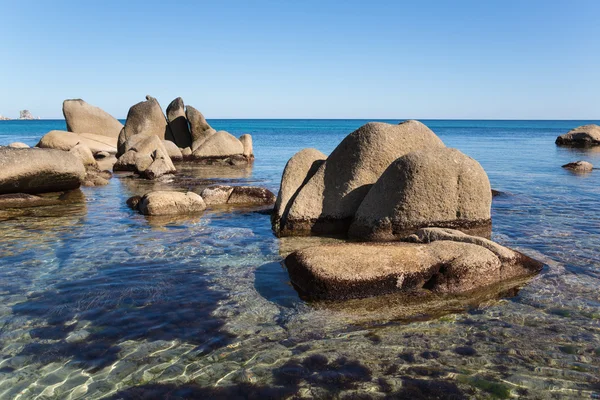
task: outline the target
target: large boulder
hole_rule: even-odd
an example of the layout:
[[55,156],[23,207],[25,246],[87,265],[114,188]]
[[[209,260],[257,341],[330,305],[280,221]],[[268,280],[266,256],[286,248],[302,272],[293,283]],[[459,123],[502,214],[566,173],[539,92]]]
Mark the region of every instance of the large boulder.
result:
[[271,205],[275,203],[275,196],[272,192],[265,188],[250,186],[231,186],[219,185],[217,186],[210,186],[206,188],[200,193],[207,205]]
[[63,112],[66,122],[68,131],[78,133],[88,133],[115,138],[117,138],[123,126],[118,120],[98,107],[93,106],[80,99],[68,99],[63,102]]
[[250,159],[254,159],[253,149],[253,145],[252,136],[249,134],[243,134],[245,135],[241,135],[239,139],[242,144],[244,149],[243,154],[246,158]]
[[173,137],[165,116],[158,101],[154,98],[150,96],[146,96],[146,100],[136,104],[129,109],[125,125],[123,130],[119,135],[119,146],[134,135],[156,136],[161,139],[165,139],[173,141]]
[[299,191],[312,177],[323,163],[327,157],[317,149],[308,148],[300,151],[290,158],[284,169],[277,198],[272,216],[272,223],[274,232],[278,235],[287,236],[295,231],[293,223],[290,223],[286,226],[281,224],[281,220],[286,220],[289,209]]
[[105,136],[88,133],[75,133],[57,130],[52,130],[42,137],[36,146],[42,148],[48,148],[68,151],[80,143],[86,146],[94,153],[104,151],[113,154],[117,152],[117,139],[112,137]]
[[182,98],[178,97],[170,103],[166,110],[168,122],[173,136],[174,143],[180,148],[190,147],[192,143],[192,139],[186,116],[184,103]]
[[234,136],[224,131],[219,131],[206,139],[193,153],[193,157],[199,159],[221,159],[237,155],[243,155],[244,151],[244,148],[241,142]]
[[93,168],[97,169],[98,165],[96,159],[91,151],[86,145],[79,143],[68,151],[72,154],[79,158],[80,160],[86,168]]
[[137,135],[128,140],[125,146],[126,152],[120,156],[114,165],[113,170],[118,171],[132,171],[137,173],[144,178],[153,179],[157,178],[165,174],[177,172],[170,158],[162,140],[155,136]]
[[183,160],[183,156],[182,151],[174,142],[167,140],[163,140],[163,144],[168,155],[171,159],[173,161],[179,161]]
[[555,143],[558,145],[579,147],[583,147],[600,145],[600,126],[593,124],[578,127],[557,138]]
[[282,221],[280,234],[306,235],[318,234],[345,233],[348,228],[357,209],[371,187],[390,164],[399,157],[416,150],[425,148],[430,149],[444,147],[443,142],[425,125],[417,121],[409,120],[397,125],[373,122],[366,124],[346,137],[336,148],[316,172],[300,190],[291,205],[286,219]]
[[568,169],[572,171],[581,173],[590,172],[593,170],[593,164],[589,163],[590,162],[580,160],[580,161],[573,162],[563,165],[562,164],[562,168]]
[[285,261],[292,282],[306,298],[318,300],[336,300],[365,297],[395,293],[407,293],[430,292],[442,294],[460,294],[501,282],[530,276],[540,271],[542,264],[522,254],[498,245],[502,250],[502,254],[510,254],[510,257],[500,256],[490,249],[480,245],[463,241],[440,240],[427,244],[405,243],[348,243],[316,246],[294,252],[287,257]]
[[4,147],[0,149],[0,194],[15,193],[26,193],[31,194],[64,191],[78,188],[84,179],[86,172],[83,164],[77,156],[61,150],[32,148],[28,149],[19,149]]
[[187,193],[171,191],[155,191],[146,194],[136,201],[128,201],[130,204],[135,205],[140,212],[145,215],[167,215],[184,214],[201,212],[207,207],[201,196],[193,192],[187,192]]
[[15,142],[8,144],[7,147],[16,148],[30,148],[30,146],[24,143],[20,142]]
[[189,123],[190,130],[192,142],[198,141],[202,141],[217,132],[207,122],[205,118],[202,113],[193,107],[188,105],[186,108],[186,117]]
[[488,237],[491,232],[491,210],[492,194],[488,176],[478,162],[455,149],[447,148],[420,150],[404,155],[392,163],[372,187],[357,210],[349,230],[349,236],[363,240],[374,241],[386,241],[405,238],[419,228],[432,226],[453,228]]

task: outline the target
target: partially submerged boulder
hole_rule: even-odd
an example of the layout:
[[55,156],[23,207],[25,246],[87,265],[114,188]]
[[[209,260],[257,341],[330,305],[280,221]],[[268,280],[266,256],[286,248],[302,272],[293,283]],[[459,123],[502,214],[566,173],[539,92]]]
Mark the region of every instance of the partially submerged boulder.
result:
[[366,297],[394,293],[427,291],[442,294],[460,294],[501,282],[533,275],[541,270],[542,264],[522,254],[495,244],[501,251],[500,256],[486,247],[464,241],[438,240],[428,244],[402,243],[351,243],[316,246],[294,252],[284,260],[292,282],[306,298],[317,300],[338,300]]
[[207,122],[205,118],[202,113],[193,107],[189,105],[186,108],[186,117],[189,123],[192,142],[205,140],[205,139],[217,132]]
[[578,127],[573,129],[567,133],[558,137],[555,143],[562,146],[584,147],[600,145],[600,126],[593,124]]
[[286,236],[291,235],[296,231],[292,222],[289,222],[286,226],[282,226],[281,221],[286,220],[289,209],[299,191],[316,172],[321,165],[325,162],[326,156],[318,150],[309,148],[300,151],[290,158],[285,167],[282,176],[280,187],[272,216],[272,221],[273,229],[278,236]]
[[405,238],[419,228],[432,226],[453,228],[488,237],[491,233],[491,211],[492,193],[488,177],[479,163],[455,149],[441,147],[439,148],[418,150],[400,157],[389,166],[369,191],[357,210],[348,234],[354,238],[369,241],[387,241]]
[[30,148],[30,146],[24,143],[20,142],[15,142],[8,144],[7,147],[14,148]]
[[135,135],[126,142],[124,146],[127,151],[119,157],[113,168],[114,171],[133,171],[148,179],[154,179],[163,175],[176,172],[175,167],[170,159],[162,141],[157,136]]
[[93,106],[80,99],[68,99],[63,102],[63,112],[66,122],[68,131],[78,133],[89,133],[108,137],[117,138],[123,126],[118,120],[98,107]]
[[208,137],[192,154],[194,159],[199,161],[212,162],[212,161],[227,162],[236,156],[243,158],[244,148],[241,142],[234,136],[224,131],[220,131]]
[[254,159],[253,148],[252,136],[248,134],[243,134],[245,135],[241,135],[239,139],[242,144],[244,149],[243,154],[246,158],[250,159]]
[[119,146],[134,135],[156,136],[160,139],[174,140],[165,116],[160,105],[156,99],[150,96],[146,96],[146,100],[136,104],[129,109],[125,125],[123,130],[119,135]]
[[207,205],[270,205],[274,204],[276,199],[274,194],[272,192],[265,188],[250,186],[231,186],[220,185],[216,186],[209,186],[202,191],[201,196],[205,201]]
[[593,164],[589,163],[590,162],[583,161],[579,161],[573,162],[563,165],[562,168],[568,169],[573,171],[576,172],[591,172],[593,169]]
[[112,137],[105,136],[88,133],[75,133],[57,130],[54,130],[49,132],[41,138],[36,147],[45,148],[56,149],[68,151],[80,143],[86,146],[94,153],[103,151],[114,155],[117,151],[117,139]]
[[76,189],[80,186],[85,176],[86,171],[80,159],[74,155],[64,151],[52,149],[39,149],[35,148],[19,149],[5,147],[0,149],[0,194],[15,193],[22,193],[33,194],[49,192],[55,192]]
[[138,209],[141,214],[154,216],[161,215],[170,215],[194,213],[202,212],[207,207],[201,196],[193,192],[187,192],[187,193],[171,191],[156,191],[145,194],[143,197],[136,196],[128,201],[128,204]]
[[393,161],[406,154],[416,150],[444,147],[443,143],[428,127],[417,121],[410,120],[397,125],[373,122],[364,125],[346,137],[299,191],[290,207],[286,218],[280,223],[278,235],[290,234],[298,235],[346,233],[354,215],[370,188]]
[[171,102],[167,108],[167,118],[173,137],[173,142],[180,148],[185,148],[191,146],[192,142],[192,138],[186,116],[184,103],[182,98],[178,97]]

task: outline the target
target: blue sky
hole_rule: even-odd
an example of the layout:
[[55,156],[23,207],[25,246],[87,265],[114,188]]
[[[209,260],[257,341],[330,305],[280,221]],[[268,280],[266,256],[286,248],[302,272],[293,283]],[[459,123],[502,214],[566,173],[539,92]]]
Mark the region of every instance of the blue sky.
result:
[[210,118],[409,118],[600,119],[600,35],[598,28],[600,1],[584,0],[556,1],[349,1],[340,2],[318,1],[180,1],[172,5],[163,1],[57,1],[2,2],[0,9],[0,114],[14,117],[25,107],[41,118],[62,118],[61,105],[65,98],[82,98],[120,118],[125,117],[130,106],[150,94],[158,99],[163,107],[179,95]]

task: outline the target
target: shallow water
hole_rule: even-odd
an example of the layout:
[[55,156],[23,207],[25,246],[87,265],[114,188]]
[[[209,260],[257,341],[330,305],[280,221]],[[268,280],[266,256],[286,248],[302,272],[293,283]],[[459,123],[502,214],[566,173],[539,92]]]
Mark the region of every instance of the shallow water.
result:
[[[85,202],[0,214],[0,399],[193,398],[277,398],[295,396],[302,398],[509,398],[598,398],[600,391],[600,171],[578,176],[559,166],[582,158],[600,166],[600,152],[555,147],[554,137],[588,121],[425,121],[450,147],[455,147],[478,160],[488,172],[493,188],[505,193],[493,201],[493,239],[547,263],[544,272],[517,290],[503,287],[475,298],[440,299],[432,304],[405,307],[394,298],[329,304],[308,304],[299,299],[279,261],[293,248],[314,243],[316,239],[280,240],[271,235],[269,216],[249,210],[211,210],[193,218],[147,218],[130,211],[124,203],[129,196],[165,186],[117,176],[105,187],[82,189]],[[187,178],[177,188],[198,190],[212,182],[249,183],[276,190],[286,160],[303,147],[314,147],[328,154],[343,137],[366,121],[284,120],[210,120],[214,128],[253,135],[256,161],[251,169],[216,169],[183,165],[180,170]],[[20,140],[32,145],[49,129],[64,129],[64,121],[0,121],[0,145]]]

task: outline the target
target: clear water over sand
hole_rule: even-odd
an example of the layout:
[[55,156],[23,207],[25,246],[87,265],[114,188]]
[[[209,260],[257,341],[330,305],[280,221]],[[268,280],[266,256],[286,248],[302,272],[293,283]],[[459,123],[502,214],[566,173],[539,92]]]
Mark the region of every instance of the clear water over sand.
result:
[[[271,234],[269,216],[249,210],[210,210],[196,217],[148,219],[126,208],[126,198],[166,184],[143,183],[116,175],[106,187],[82,189],[85,202],[0,213],[0,399],[193,398],[416,398],[510,398],[595,398],[600,392],[600,170],[579,176],[559,167],[582,158],[600,167],[600,151],[559,148],[553,144],[556,136],[588,121],[425,121],[449,147],[455,147],[478,160],[488,173],[493,188],[506,193],[493,200],[493,239],[547,263],[544,272],[517,290],[505,286],[472,298],[446,298],[407,307],[394,298],[327,304],[307,304],[297,297],[280,262],[290,249],[315,243],[315,239],[279,240]],[[215,182],[260,185],[276,191],[285,162],[298,150],[312,146],[328,154],[344,136],[366,121],[280,120],[210,121],[214,128],[253,135],[256,161],[252,168],[220,169],[184,165],[179,169],[187,178],[176,189],[199,189]],[[0,121],[0,145],[20,140],[32,145],[49,129],[64,129],[64,121]]]

